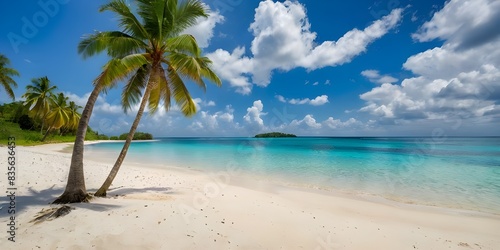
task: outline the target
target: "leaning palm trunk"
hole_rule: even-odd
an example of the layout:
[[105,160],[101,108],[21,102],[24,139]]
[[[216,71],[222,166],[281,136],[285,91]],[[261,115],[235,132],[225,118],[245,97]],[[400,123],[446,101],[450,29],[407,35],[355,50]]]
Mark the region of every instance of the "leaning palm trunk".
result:
[[147,102],[151,92],[151,84],[149,83],[144,94],[138,111],[134,121],[126,138],[125,144],[124,145],[113,167],[108,176],[102,185],[94,195],[98,197],[104,197],[107,195],[107,191],[111,185],[117,174],[125,158],[134,135],[141,119]]
[[100,84],[96,84],[89,98],[80,118],[75,140],[67,184],[64,193],[53,202],[55,204],[61,204],[83,202],[88,202],[90,197],[86,190],[84,174],[83,165],[84,141],[92,111],[99,94],[103,88]]
[[47,130],[45,134],[44,135],[44,136],[41,141],[43,142],[43,140],[44,142],[47,136],[48,136],[52,129],[52,126],[53,126],[56,119],[56,118],[55,116],[52,122],[52,125],[50,125]]

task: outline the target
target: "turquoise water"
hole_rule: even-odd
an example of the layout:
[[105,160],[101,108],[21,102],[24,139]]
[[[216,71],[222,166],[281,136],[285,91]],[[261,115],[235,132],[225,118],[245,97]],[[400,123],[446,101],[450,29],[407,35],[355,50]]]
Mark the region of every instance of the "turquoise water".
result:
[[[378,196],[402,202],[456,208],[500,214],[500,138],[297,138],[262,139],[252,138],[169,138],[151,142],[136,142],[131,145],[126,161],[160,166],[173,166],[210,171],[221,171],[231,174],[249,173],[256,178],[302,186],[360,194]],[[123,143],[101,143],[87,146],[88,151],[105,155],[111,151],[117,154]]]

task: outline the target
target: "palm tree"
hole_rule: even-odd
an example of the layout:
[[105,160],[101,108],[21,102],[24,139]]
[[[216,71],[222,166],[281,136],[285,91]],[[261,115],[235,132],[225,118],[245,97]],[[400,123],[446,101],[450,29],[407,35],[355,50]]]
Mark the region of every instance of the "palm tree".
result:
[[42,140],[43,142],[52,130],[61,128],[69,122],[69,115],[70,111],[67,103],[68,99],[63,93],[58,93],[55,99],[51,99],[51,108],[46,117],[49,124],[46,132]]
[[12,87],[17,87],[17,83],[11,78],[14,76],[19,76],[20,74],[15,70],[11,68],[9,68],[10,62],[10,60],[2,54],[0,54],[0,85],[2,85],[5,90],[6,91],[8,96],[14,100],[15,98],[14,91],[13,93]]
[[46,121],[46,116],[50,109],[51,99],[53,99],[54,95],[53,91],[58,88],[55,86],[51,86],[50,80],[46,77],[42,77],[40,78],[32,79],[32,85],[26,85],[26,93],[22,97],[26,99],[25,104],[29,109],[29,115],[35,119],[41,122],[41,131],[43,131],[43,128]]
[[[197,17],[207,17],[206,11],[201,2],[195,0],[183,2],[179,4],[177,0],[157,0],[155,1],[139,1],[138,12],[143,21],[142,27],[135,24],[131,26],[123,25],[124,31],[143,30],[137,34],[131,32],[130,37],[137,40],[135,51],[129,51],[135,53],[127,56],[141,58],[140,60],[145,61],[128,80],[122,94],[122,101],[125,111],[129,111],[132,105],[138,103],[142,93],[142,98],[138,111],[119,156],[106,180],[95,194],[95,196],[106,196],[106,193],[117,174],[125,157],[147,103],[150,114],[154,114],[161,105],[168,111],[171,105],[171,96],[179,106],[182,113],[187,116],[191,116],[196,113],[196,107],[184,83],[183,78],[189,79],[205,90],[206,86],[202,78],[207,78],[220,87],[221,81],[210,67],[211,61],[206,57],[201,56],[201,50],[192,35],[178,35],[186,28],[196,23]],[[131,13],[127,6],[122,4],[122,1],[114,1],[104,8],[120,14],[125,13]],[[157,9],[165,11],[155,11]]]
[[70,101],[68,107],[68,121],[64,126],[64,131],[73,131],[77,129],[79,121],[81,117],[81,114],[77,111],[82,108],[81,106],[77,105],[74,101]]
[[191,80],[201,87],[206,88],[203,78],[207,78],[220,86],[220,80],[210,68],[211,61],[206,57],[201,56],[201,51],[193,35],[179,34],[185,29],[195,24],[198,17],[207,17],[206,10],[203,4],[197,0],[185,0],[180,3],[176,0],[137,0],[137,12],[140,19],[132,12],[125,0],[114,0],[102,6],[99,11],[113,11],[119,16],[121,31],[100,32],[87,36],[79,45],[79,52],[85,57],[93,56],[106,50],[108,55],[112,57],[94,83],[95,87],[83,112],[77,133],[66,191],[53,203],[62,203],[86,201],[88,196],[85,190],[83,171],[83,139],[80,132],[84,135],[81,126],[87,126],[90,114],[98,94],[102,90],[113,86],[121,80],[128,80],[122,95],[123,106],[126,111],[141,99],[140,106],[122,150],[108,177],[101,188],[96,192],[95,196],[105,196],[123,161],[147,103],[151,115],[156,112],[161,103],[167,111],[171,107],[171,96],[179,106],[182,113],[188,116],[193,115],[196,111],[196,107],[184,83],[183,78]]

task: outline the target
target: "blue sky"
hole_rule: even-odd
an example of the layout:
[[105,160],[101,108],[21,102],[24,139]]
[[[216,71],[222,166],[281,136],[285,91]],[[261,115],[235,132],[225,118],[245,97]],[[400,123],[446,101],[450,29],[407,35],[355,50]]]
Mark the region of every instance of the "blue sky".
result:
[[[187,82],[198,107],[198,113],[192,118],[184,118],[175,106],[168,112],[161,111],[143,117],[139,130],[152,133],[156,136],[252,136],[259,132],[279,131],[312,136],[426,136],[499,135],[500,105],[500,30],[497,26],[500,21],[500,2],[493,0],[416,1],[412,0],[366,1],[275,1],[205,0],[211,15],[187,31],[196,37],[205,54],[212,59],[214,69],[223,80],[223,86],[219,88],[209,84],[206,94],[191,83]],[[91,82],[99,73],[107,58],[103,55],[84,60],[77,53],[77,45],[83,35],[99,31],[118,29],[116,19],[112,13],[98,13],[98,7],[107,1],[41,0],[5,2],[0,11],[0,52],[6,55],[21,74],[16,80],[19,86],[14,92],[19,100],[31,78],[46,76],[73,100],[83,106],[92,88]],[[100,96],[90,123],[91,127],[103,134],[115,135],[128,131],[136,109],[124,115],[119,100],[121,87]],[[4,91],[0,89],[0,103],[10,102]]]

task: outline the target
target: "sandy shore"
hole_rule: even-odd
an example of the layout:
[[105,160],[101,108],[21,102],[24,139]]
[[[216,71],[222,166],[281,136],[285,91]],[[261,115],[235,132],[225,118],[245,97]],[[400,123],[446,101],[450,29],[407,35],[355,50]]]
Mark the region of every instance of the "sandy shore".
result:
[[[65,186],[71,155],[62,151],[69,144],[56,144],[31,147],[17,147],[16,235],[14,244],[8,240],[8,224],[10,220],[6,195],[1,199],[0,208],[0,249],[244,249],[497,249],[500,245],[500,217],[495,215],[372,200],[310,190],[293,189],[262,182],[243,176],[235,169],[212,173],[169,167],[164,169],[135,166],[126,162],[117,177],[108,198],[95,198],[91,203],[71,205],[76,209],[64,217],[36,224],[30,222],[38,212],[51,207],[49,203],[62,193]],[[96,191],[113,164],[107,159],[92,159],[88,154],[85,160],[86,185],[90,192]],[[7,148],[0,147],[1,188],[7,191]]]

